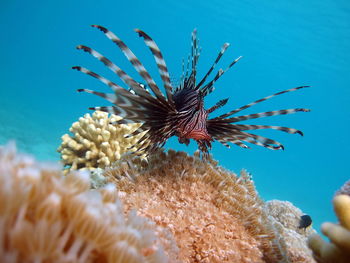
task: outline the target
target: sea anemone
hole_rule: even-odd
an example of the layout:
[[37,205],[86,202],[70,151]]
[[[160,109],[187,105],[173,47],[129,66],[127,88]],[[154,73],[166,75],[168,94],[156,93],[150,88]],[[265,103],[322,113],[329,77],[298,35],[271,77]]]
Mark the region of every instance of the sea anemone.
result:
[[269,216],[265,211],[263,201],[259,198],[250,175],[244,171],[239,176],[222,168],[209,156],[206,162],[201,161],[198,151],[194,156],[190,156],[184,152],[176,152],[170,149],[167,153],[159,151],[149,156],[148,162],[132,155],[124,156],[111,167],[106,169],[104,174],[110,182],[114,183],[119,190],[126,209],[136,209],[140,215],[147,217],[161,226],[171,230],[180,249],[180,259],[184,262],[269,262],[273,263],[286,262],[286,248],[280,239],[279,234],[270,221]]
[[170,234],[146,218],[136,215],[135,211],[125,212],[119,198],[115,186],[110,184],[97,190],[90,190],[90,180],[88,172],[76,172],[63,176],[58,165],[36,163],[34,159],[26,155],[17,154],[15,145],[11,144],[0,148],[0,262],[13,263],[26,262],[30,263],[57,262],[64,263],[79,262],[83,263],[96,262],[113,262],[128,263],[151,262],[176,262],[177,248]]
[[[79,66],[72,67],[97,79],[111,88],[115,94],[108,94],[87,89],[78,89],[79,93],[83,91],[97,95],[114,104],[113,106],[93,107],[89,109],[104,111],[118,115],[124,118],[115,123],[129,123],[138,122],[142,124],[131,136],[147,131],[136,143],[136,152],[145,151],[149,153],[154,151],[163,145],[171,136],[177,136],[180,143],[188,144],[191,138],[196,141],[200,150],[206,157],[213,141],[218,141],[229,148],[228,142],[244,148],[249,148],[246,142],[275,150],[284,148],[282,144],[272,139],[251,133],[246,131],[262,129],[274,129],[293,134],[304,134],[299,130],[282,126],[260,125],[236,124],[237,122],[251,119],[309,111],[309,109],[300,108],[277,110],[232,117],[232,115],[275,96],[307,87],[302,86],[282,91],[237,108],[214,118],[208,118],[209,114],[226,104],[228,99],[221,100],[208,109],[204,109],[204,97],[213,91],[215,82],[242,57],[235,59],[225,70],[220,69],[212,80],[206,81],[228,47],[228,42],[223,45],[213,64],[201,80],[197,84],[197,64],[199,57],[199,50],[196,29],[192,34],[192,49],[186,71],[182,73],[180,84],[174,87],[170,80],[167,67],[161,51],[151,37],[139,29],[135,30],[144,40],[154,57],[163,83],[166,95],[164,95],[141,62],[121,39],[106,28],[98,25],[91,25],[101,31],[118,46],[142,78],[146,85],[135,80],[110,60],[90,47],[80,45],[76,48],[87,52],[102,62],[120,78],[130,90],[128,90],[90,70]],[[148,89],[152,90],[153,96]]]

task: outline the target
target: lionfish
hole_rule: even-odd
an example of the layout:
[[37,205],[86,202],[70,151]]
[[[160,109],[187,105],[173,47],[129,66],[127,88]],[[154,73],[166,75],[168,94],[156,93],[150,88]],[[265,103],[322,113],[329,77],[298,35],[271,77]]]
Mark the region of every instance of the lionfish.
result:
[[125,43],[117,36],[106,28],[98,25],[91,25],[101,31],[118,46],[135,69],[142,78],[145,84],[135,80],[110,60],[92,48],[82,45],[77,46],[77,49],[85,51],[103,63],[119,77],[126,84],[128,90],[113,82],[83,67],[75,66],[73,68],[97,79],[108,86],[113,90],[113,94],[103,93],[87,89],[78,89],[79,92],[91,93],[101,97],[114,104],[113,106],[91,107],[90,110],[98,110],[118,115],[123,118],[115,124],[142,123],[140,127],[128,136],[129,137],[145,132],[135,145],[136,149],[135,153],[151,153],[163,146],[170,137],[177,136],[179,142],[188,145],[191,139],[195,140],[204,158],[208,157],[208,151],[211,147],[212,142],[216,140],[227,147],[231,143],[243,148],[251,148],[245,143],[249,143],[275,150],[285,148],[282,144],[272,139],[251,133],[246,131],[262,129],[271,129],[278,130],[292,134],[304,135],[300,130],[280,126],[235,124],[240,121],[270,116],[290,114],[298,112],[308,112],[310,109],[298,108],[277,110],[238,116],[231,116],[275,96],[305,88],[310,86],[301,86],[282,91],[255,101],[214,118],[209,118],[209,114],[227,104],[228,98],[220,100],[213,106],[208,109],[204,109],[204,98],[213,91],[215,82],[242,57],[238,57],[224,70],[220,68],[211,81],[206,81],[229,46],[228,42],[224,44],[210,68],[201,80],[197,83],[197,65],[200,53],[197,36],[196,29],[192,32],[192,38],[191,53],[189,57],[186,71],[182,62],[182,74],[179,84],[175,86],[170,80],[168,70],[162,54],[154,40],[147,34],[139,29],[135,29],[153,55],[164,86],[165,94],[161,91],[144,66]]

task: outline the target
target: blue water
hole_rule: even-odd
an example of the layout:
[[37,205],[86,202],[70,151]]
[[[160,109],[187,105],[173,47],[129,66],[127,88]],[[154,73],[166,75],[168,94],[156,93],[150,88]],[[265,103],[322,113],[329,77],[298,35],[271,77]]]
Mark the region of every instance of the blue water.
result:
[[[83,65],[113,79],[117,79],[110,71],[90,56],[74,48],[79,44],[90,45],[111,58],[117,64],[133,76],[137,75],[123,55],[103,34],[88,25],[95,24],[104,25],[120,36],[135,52],[153,75],[157,76],[154,60],[140,38],[133,32],[133,28],[140,28],[151,35],[157,42],[161,49],[173,78],[178,78],[181,72],[181,61],[190,51],[190,32],[197,27],[202,52],[199,63],[199,74],[204,74],[224,42],[230,42],[231,46],[222,59],[221,66],[225,67],[235,58],[241,55],[245,57],[219,80],[215,91],[206,99],[206,106],[210,108],[217,100],[229,97],[229,102],[219,113],[231,110],[264,96],[286,89],[302,85],[311,85],[311,88],[280,96],[243,112],[248,113],[286,108],[301,107],[311,108],[312,112],[263,119],[252,123],[288,126],[300,129],[305,133],[304,137],[272,131],[262,131],[258,133],[281,141],[285,146],[285,151],[272,151],[261,147],[245,150],[234,146],[229,150],[216,142],[212,151],[213,155],[224,166],[236,172],[243,168],[252,173],[260,195],[266,200],[272,199],[289,200],[313,217],[316,229],[324,221],[335,221],[331,204],[332,195],[349,177],[348,167],[350,146],[348,137],[350,101],[350,2],[329,0],[259,1],[208,1],[140,1],[38,1],[1,0],[0,5],[0,70],[0,144],[14,138],[21,150],[35,154],[41,160],[58,160],[59,156],[55,151],[60,142],[60,136],[67,132],[71,124],[88,111],[87,107],[107,104],[100,99],[88,94],[78,94],[75,90],[80,87],[105,91],[109,90],[93,79],[70,69],[74,65]],[[166,146],[193,152],[196,146],[193,142],[187,149],[172,139]]]

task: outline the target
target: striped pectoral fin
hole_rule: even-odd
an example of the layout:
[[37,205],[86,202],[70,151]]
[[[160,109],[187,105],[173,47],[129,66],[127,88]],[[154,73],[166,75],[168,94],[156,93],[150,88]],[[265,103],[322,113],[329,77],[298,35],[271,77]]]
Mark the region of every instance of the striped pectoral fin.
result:
[[83,45],[79,45],[78,44],[77,49],[82,50],[88,53],[96,58],[109,68],[111,70],[118,75],[123,82],[129,86],[129,88],[133,89],[134,90],[136,94],[146,98],[151,99],[153,98],[146,90],[140,87],[139,83],[138,83],[134,80],[126,73],[116,65],[110,60],[91,48]]
[[146,69],[140,61],[126,44],[117,36],[112,32],[106,28],[98,25],[93,25],[91,26],[97,28],[100,30],[111,40],[118,46],[142,78],[146,81],[148,86],[149,86],[156,96],[159,99],[165,103],[165,99],[162,93],[159,89],[154,81]]
[[79,89],[76,91],[80,92],[84,92],[96,95],[103,98],[112,103],[116,104],[117,98],[118,97],[114,94],[109,94],[95,91],[87,89]]
[[125,97],[121,95],[115,94],[109,94],[95,91],[87,89],[79,89],[76,91],[81,92],[85,92],[96,95],[103,98],[112,103],[123,109],[128,110],[133,110],[142,111],[146,110],[146,107],[134,101],[128,97]]
[[101,106],[99,107],[91,107],[88,109],[93,110],[97,110],[107,112],[111,114],[117,115],[123,118],[122,120],[116,121],[116,124],[123,124],[139,122],[143,122],[145,118],[144,116],[144,112],[143,111],[139,111],[132,109],[127,109],[115,106]]
[[281,131],[292,134],[300,134],[302,137],[303,135],[302,131],[292,128],[280,126],[262,125],[251,125],[237,124],[233,124],[236,129],[241,130],[248,130],[267,129],[273,129]]
[[280,143],[272,139],[262,136],[244,132],[240,131],[237,137],[244,141],[250,142],[250,143],[265,147],[271,149],[277,150],[278,149],[283,149],[284,151],[284,146]]
[[218,55],[213,64],[209,70],[203,78],[198,84],[196,87],[196,89],[199,89],[203,83],[204,83],[207,78],[211,73],[221,58],[222,56],[225,52],[229,46],[229,43],[225,43],[222,47],[221,50]]
[[131,98],[135,100],[141,101],[141,98],[134,93],[130,93],[132,92],[126,90],[120,86],[113,82],[86,68],[79,66],[73,66],[72,68],[97,79],[101,82],[110,87],[116,94],[128,97],[129,98]]
[[254,138],[246,137],[242,137],[241,140],[248,142],[252,144],[254,144],[258,146],[260,146],[273,150],[277,150],[281,149],[284,150],[284,146],[281,144],[277,146],[264,143],[261,142],[253,139]]
[[136,149],[137,147],[137,151],[139,151],[147,147],[150,142],[149,141],[150,135],[146,133],[147,134],[145,134],[133,145],[128,148],[131,149],[135,147]]
[[217,80],[229,69],[239,61],[242,57],[243,56],[241,56],[237,58],[224,70],[220,69],[212,81],[211,81],[202,88],[201,89],[204,94],[209,94],[212,87]]
[[292,114],[298,112],[309,112],[310,110],[311,109],[300,108],[296,108],[294,109],[287,109],[271,111],[258,113],[246,115],[224,119],[222,119],[226,122],[236,122],[246,120],[259,118],[273,116],[281,115]]
[[228,98],[221,100],[217,102],[214,106],[208,109],[207,112],[208,114],[211,113],[217,109],[221,108],[222,107],[228,102]]
[[208,91],[210,91],[214,84],[220,77],[221,76],[223,75],[224,71],[221,69],[219,69],[219,70],[213,79],[214,80],[211,80],[208,84],[207,83],[204,87],[200,88],[200,92],[205,96],[211,92]]
[[161,52],[155,41],[147,34],[146,33],[139,29],[135,29],[135,30],[139,35],[139,36],[143,38],[146,45],[148,46],[154,57],[158,68],[159,73],[163,82],[168,100],[172,105],[173,103],[172,96],[172,92],[173,88],[171,84],[171,83],[168,70],[165,61]]
[[236,139],[230,139],[232,140],[228,140],[228,142],[232,143],[242,148],[246,149],[250,149],[252,148],[248,146],[241,141],[242,140]]
[[250,147],[245,144],[233,133],[226,132],[223,132],[219,133],[215,133],[213,136],[212,134],[213,138],[214,139],[218,141],[227,147],[230,148],[230,145],[227,143],[232,143],[242,148],[244,148],[249,149]]
[[276,96],[284,94],[290,92],[305,88],[309,87],[311,86],[298,86],[300,87],[292,88],[287,90],[281,91],[271,95],[257,100],[241,107],[231,111],[225,114],[219,116],[218,118],[225,118],[239,112],[243,110],[251,107],[259,103],[267,100]]
[[225,146],[225,147],[230,148],[230,145],[224,141],[218,140],[219,142]]
[[197,66],[198,56],[197,38],[197,31],[195,28],[192,33],[191,51],[192,67],[192,72],[194,80],[194,84],[195,83]]

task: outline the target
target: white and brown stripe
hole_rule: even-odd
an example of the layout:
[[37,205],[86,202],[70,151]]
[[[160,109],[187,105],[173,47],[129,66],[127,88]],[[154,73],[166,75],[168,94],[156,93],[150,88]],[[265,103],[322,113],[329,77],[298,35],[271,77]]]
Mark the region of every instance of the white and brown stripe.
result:
[[143,40],[153,55],[164,86],[166,97],[161,91],[146,69],[126,44],[116,35],[104,27],[93,25],[101,31],[118,46],[145,82],[153,94],[148,91],[143,85],[131,77],[107,58],[93,49],[82,45],[76,47],[87,52],[99,60],[120,77],[130,90],[126,89],[90,70],[77,66],[72,68],[91,76],[113,89],[114,94],[105,93],[86,89],[77,90],[100,96],[113,104],[113,106],[91,107],[90,109],[103,111],[119,115],[124,117],[115,124],[140,122],[142,125],[126,137],[130,137],[147,131],[132,148],[136,147],[135,154],[141,154],[142,150],[150,153],[163,146],[169,138],[175,135],[179,137],[179,142],[188,144],[190,139],[195,140],[205,159],[208,155],[208,151],[211,147],[211,141],[216,140],[228,148],[231,143],[242,148],[249,148],[248,143],[275,150],[284,148],[282,144],[275,140],[262,136],[246,132],[251,130],[270,129],[277,130],[292,134],[304,134],[299,130],[283,126],[248,124],[236,124],[237,122],[271,116],[284,115],[299,112],[308,112],[308,109],[300,108],[276,110],[237,116],[233,115],[254,105],[279,95],[304,88],[309,86],[302,86],[282,91],[255,101],[214,118],[208,119],[209,114],[225,105],[229,99],[222,99],[209,109],[204,110],[204,97],[213,91],[215,82],[229,69],[239,61],[240,57],[231,62],[225,70],[219,69],[212,80],[206,83],[207,78],[209,77],[227,49],[229,44],[225,43],[211,66],[200,82],[196,85],[197,65],[200,54],[196,29],[191,34],[191,53],[188,59],[186,73],[183,65],[183,71],[179,85],[173,87],[164,58],[159,48],[154,40],[144,32],[138,29],[135,30]]
[[[163,102],[165,102],[165,99],[162,93],[159,89],[155,82],[150,75],[138,58],[137,58],[127,45],[117,36],[106,28],[98,25],[93,25],[91,26],[97,28],[100,30],[111,40],[119,47],[124,54],[134,67],[135,69],[146,82],[147,84],[154,93],[159,100]],[[169,105],[165,103],[167,107]]]
[[292,88],[287,90],[281,91],[269,96],[259,99],[253,102],[243,106],[239,108],[222,115],[221,115],[217,118],[225,118],[229,116],[239,112],[250,107],[259,103],[267,100],[276,96],[284,94],[290,92],[295,91],[300,89],[310,87],[308,86],[298,86],[300,87]]
[[152,53],[155,59],[159,72],[160,75],[163,82],[168,100],[168,102],[172,104],[173,106],[172,93],[173,87],[172,87],[170,79],[169,74],[165,61],[161,52],[154,40],[148,35],[146,33],[139,29],[135,29],[135,30],[139,35],[141,37],[144,39],[146,45],[148,46]]

